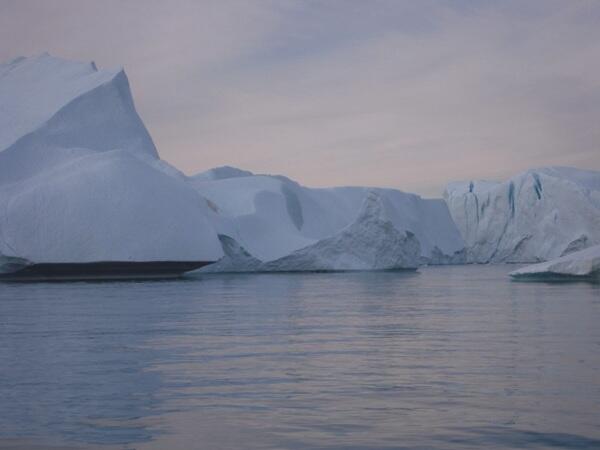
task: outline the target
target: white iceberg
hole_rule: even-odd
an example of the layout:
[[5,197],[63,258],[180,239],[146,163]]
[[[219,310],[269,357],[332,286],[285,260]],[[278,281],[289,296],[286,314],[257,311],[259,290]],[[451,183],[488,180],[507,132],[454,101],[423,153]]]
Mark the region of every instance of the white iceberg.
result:
[[270,271],[319,271],[417,269],[420,259],[420,243],[410,231],[398,231],[386,214],[381,196],[376,192],[371,192],[366,198],[356,220],[336,234],[294,251],[288,255],[265,263],[251,255],[234,240],[227,236],[221,236],[226,255],[223,260],[199,270],[205,272]]
[[[396,190],[363,187],[307,188],[285,177],[253,174],[233,168],[217,169],[190,178],[190,183],[205,197],[212,208],[211,219],[222,238],[227,256],[217,265],[204,270],[319,270],[367,270],[416,267],[419,263],[459,263],[464,261],[463,242],[443,200],[430,200]],[[391,247],[396,253],[397,260],[390,252],[375,258],[369,252],[392,236],[397,236],[401,235],[406,249],[401,250],[396,240]],[[368,212],[376,209],[378,215],[391,227],[379,227],[365,219]],[[412,257],[414,248],[413,242],[418,240],[420,251]],[[371,242],[372,248],[362,243]],[[406,232],[414,237],[406,238]],[[353,237],[349,238],[349,229]]]
[[549,279],[558,278],[562,279],[571,278],[576,279],[587,278],[600,280],[600,244],[547,262],[530,265],[510,273],[510,276],[516,279]]
[[124,70],[99,71],[94,64],[68,61],[45,54],[34,58],[21,58],[0,66],[0,253],[5,258],[22,258],[35,263],[76,263],[98,261],[214,261],[222,257],[223,253],[215,231],[207,218],[208,207],[205,200],[185,181],[185,177],[160,159],[149,135],[135,110]]
[[220,261],[210,271],[240,270],[362,270],[414,268],[421,263],[451,263],[464,261],[463,241],[442,199],[431,200],[396,190],[361,187],[310,189],[282,176],[257,175],[231,167],[220,167],[190,178],[160,159],[150,136],[135,109],[124,70],[98,70],[94,63],[72,62],[45,54],[30,58],[19,58],[0,66],[0,262],[3,272],[23,264],[60,263],[195,261]]
[[468,262],[482,263],[493,262],[537,262],[549,260],[600,243],[600,173],[570,168],[554,167],[527,171],[505,182],[476,181],[453,183],[447,187],[444,196],[451,214],[465,241]]

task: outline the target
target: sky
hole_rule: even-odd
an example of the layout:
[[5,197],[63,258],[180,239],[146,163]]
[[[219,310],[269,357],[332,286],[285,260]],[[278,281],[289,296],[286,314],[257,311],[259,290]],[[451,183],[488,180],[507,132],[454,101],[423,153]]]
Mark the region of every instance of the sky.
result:
[[189,175],[225,164],[261,173],[283,174],[307,186],[361,185],[393,187],[431,197],[440,196],[447,181],[474,179],[503,179],[529,168],[558,165],[600,170],[600,0],[405,1],[401,0],[250,0],[190,1],[0,0],[0,61],[42,53],[77,60],[93,60],[101,68],[125,67],[137,107],[163,158]]

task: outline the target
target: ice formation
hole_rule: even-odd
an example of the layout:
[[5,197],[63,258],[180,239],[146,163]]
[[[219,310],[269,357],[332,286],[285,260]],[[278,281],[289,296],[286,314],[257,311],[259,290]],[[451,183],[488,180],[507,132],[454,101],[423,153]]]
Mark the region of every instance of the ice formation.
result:
[[124,70],[98,70],[94,64],[68,61],[44,54],[37,57],[16,59],[0,66],[0,253],[5,261],[23,258],[33,262],[150,261],[183,260],[215,261],[223,255],[216,233],[207,218],[207,204],[180,173],[159,159],[153,142],[135,110]]
[[231,266],[239,270],[324,270],[415,268],[420,262],[447,262],[462,257],[462,241],[442,200],[429,200],[390,189],[347,188],[307,189],[284,177],[255,175],[232,167],[217,168],[190,178],[159,158],[157,151],[135,108],[124,70],[98,70],[94,63],[71,62],[45,54],[36,57],[18,58],[0,66],[0,268],[5,271],[26,263],[44,263],[112,261],[220,261],[212,270]]
[[468,262],[484,263],[489,262],[535,262],[546,261],[600,243],[600,173],[570,168],[554,167],[530,170],[502,183],[479,181],[452,183],[446,188],[445,197],[449,210],[465,241]]
[[[404,267],[414,267],[420,263],[459,263],[463,261],[463,242],[443,200],[430,200],[396,190],[363,187],[307,188],[285,177],[253,174],[228,167],[227,170],[213,169],[209,175],[201,174],[190,179],[190,183],[206,198],[212,209],[211,220],[221,236],[227,256],[215,267],[205,267],[204,271],[226,270],[280,270],[337,270],[398,268],[402,259]],[[398,260],[388,253],[375,258],[369,252],[373,249],[362,242],[370,241],[373,247],[388,239],[393,241]],[[375,209],[391,227],[379,226],[365,219],[365,213]],[[410,261],[407,255],[412,255],[413,241],[418,241],[421,250]],[[399,249],[396,232],[403,236],[406,252]],[[355,236],[349,239],[348,232]]]
[[416,269],[420,260],[420,245],[414,234],[408,231],[398,231],[386,213],[382,197],[374,191],[368,194],[355,221],[332,236],[319,240],[312,244],[294,251],[288,255],[268,262],[263,262],[251,255],[233,239],[222,235],[226,255],[221,261],[200,270],[204,272],[263,271],[318,271],[351,270]]
[[600,280],[600,244],[592,247],[572,253],[553,260],[524,267],[511,273],[511,277],[518,279],[541,279],[564,278],[595,278]]
[[472,262],[537,262],[556,258],[600,243],[600,173],[566,168],[548,168],[528,171],[502,183],[475,181],[449,184],[444,199],[427,199],[392,189],[359,187],[307,188],[283,176],[258,175],[231,167],[219,167],[189,178],[160,158],[150,136],[136,112],[124,70],[98,70],[95,64],[68,61],[45,54],[30,58],[18,58],[0,66],[0,271],[5,271],[29,262],[153,261],[220,261],[206,271],[357,270],[413,268],[422,263],[437,264]]

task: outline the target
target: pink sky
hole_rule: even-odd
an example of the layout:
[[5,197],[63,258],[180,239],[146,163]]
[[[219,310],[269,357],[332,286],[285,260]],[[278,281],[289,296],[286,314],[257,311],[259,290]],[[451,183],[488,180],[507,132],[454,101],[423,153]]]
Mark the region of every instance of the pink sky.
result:
[[281,173],[309,186],[350,185],[375,185],[392,187],[438,197],[447,181],[475,178],[502,178],[533,166],[562,165],[600,170],[600,2],[543,0],[494,2],[384,1],[176,1],[0,1],[0,60],[47,51],[65,58],[95,61],[101,67],[124,66],[130,79],[136,105],[163,158],[189,174],[226,164],[262,173]]

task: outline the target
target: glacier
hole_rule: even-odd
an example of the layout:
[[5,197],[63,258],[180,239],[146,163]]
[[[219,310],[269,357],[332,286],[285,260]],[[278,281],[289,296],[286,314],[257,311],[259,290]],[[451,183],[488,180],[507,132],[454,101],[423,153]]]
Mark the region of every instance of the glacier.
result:
[[550,260],[600,243],[600,172],[563,167],[549,167],[529,170],[503,182],[479,181],[456,182],[447,185],[444,195],[448,208],[465,242],[467,262],[476,263],[502,262],[519,263],[532,263]]
[[583,250],[577,251],[550,261],[527,266],[510,273],[510,276],[515,279],[531,280],[564,279],[593,279],[600,280],[600,244]]

